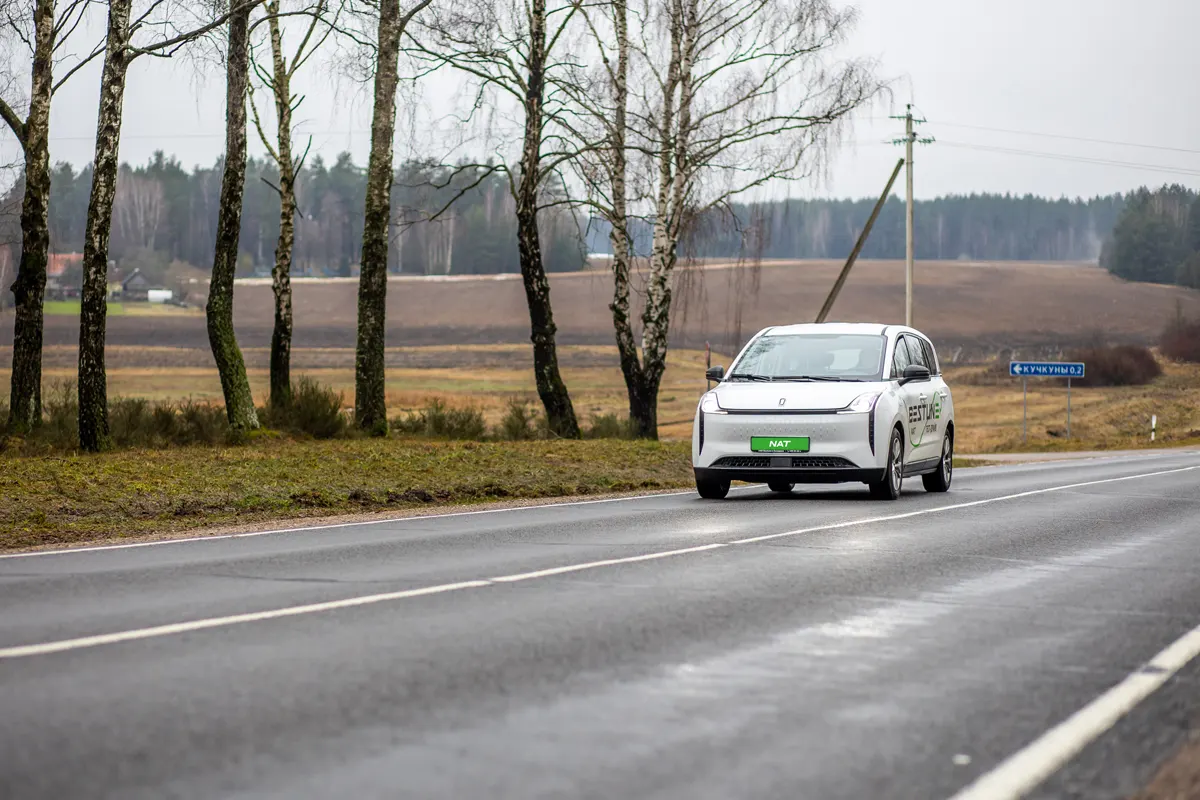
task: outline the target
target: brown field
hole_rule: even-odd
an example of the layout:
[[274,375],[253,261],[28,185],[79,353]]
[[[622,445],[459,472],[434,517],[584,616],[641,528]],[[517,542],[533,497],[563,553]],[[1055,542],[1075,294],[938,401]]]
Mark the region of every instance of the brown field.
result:
[[[1120,282],[1096,266],[1055,263],[917,262],[915,293],[916,323],[951,356],[969,359],[1010,347],[1050,349],[1082,343],[1100,331],[1108,340],[1150,342],[1181,303],[1186,314],[1200,316],[1200,292],[1169,286]],[[730,351],[750,334],[766,325],[813,319],[841,264],[831,261],[764,262],[758,270],[714,263],[678,272],[673,345],[701,349],[706,341]],[[388,292],[388,343],[394,347],[439,344],[525,344],[528,340],[528,320],[519,275],[392,278]],[[295,345],[299,348],[351,348],[355,345],[356,279],[300,279],[295,282]],[[560,342],[567,344],[607,345],[612,343],[609,277],[603,270],[555,275],[551,282]],[[834,319],[903,321],[903,262],[864,261],[857,264],[833,312]],[[196,314],[141,316],[126,314],[108,320],[109,345],[181,347],[202,350],[208,346],[203,317]],[[242,346],[266,348],[271,334],[272,296],[268,280],[247,280],[237,286],[236,321]],[[46,318],[46,344],[73,345],[78,339],[78,321],[68,313]],[[11,345],[11,312],[0,313],[0,346]]]

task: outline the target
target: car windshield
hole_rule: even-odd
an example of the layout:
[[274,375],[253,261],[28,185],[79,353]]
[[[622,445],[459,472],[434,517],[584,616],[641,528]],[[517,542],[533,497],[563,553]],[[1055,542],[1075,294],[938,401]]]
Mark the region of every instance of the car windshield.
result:
[[844,334],[780,334],[763,336],[756,339],[733,366],[729,376],[731,380],[880,380],[885,339],[882,335]]

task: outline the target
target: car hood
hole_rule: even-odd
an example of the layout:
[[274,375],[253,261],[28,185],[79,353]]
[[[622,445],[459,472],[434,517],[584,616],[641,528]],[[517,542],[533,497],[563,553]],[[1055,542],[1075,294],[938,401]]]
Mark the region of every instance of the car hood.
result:
[[736,410],[758,410],[778,412],[790,410],[800,411],[844,408],[862,393],[881,390],[881,383],[851,382],[838,383],[826,382],[779,382],[775,383],[727,382],[719,385],[715,390],[719,404],[723,409]]

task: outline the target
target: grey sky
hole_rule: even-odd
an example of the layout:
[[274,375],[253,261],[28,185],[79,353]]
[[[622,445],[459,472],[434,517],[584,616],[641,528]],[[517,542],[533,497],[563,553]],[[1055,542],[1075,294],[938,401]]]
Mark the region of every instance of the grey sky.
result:
[[[1193,41],[1200,24],[1200,0],[946,0],[857,0],[862,18],[845,54],[877,57],[883,74],[896,79],[893,108],[880,107],[857,122],[850,144],[837,155],[828,182],[790,186],[792,195],[864,196],[877,193],[901,150],[883,142],[903,130],[902,123],[885,118],[911,100],[929,121],[921,131],[940,140],[917,153],[917,196],[989,191],[1073,196],[1122,191],[1144,183],[1177,182],[1200,188],[1200,107],[1193,81],[1200,72],[1200,50]],[[176,156],[187,166],[210,163],[222,151],[224,88],[221,74],[199,75],[195,63],[142,58],[131,69],[126,99],[122,159],[143,162],[158,148]],[[360,165],[366,162],[369,120],[368,95],[345,80],[336,81],[318,64],[299,79],[308,98],[300,114],[317,150],[329,158],[348,149]],[[56,97],[52,119],[52,158],[80,164],[91,160],[99,65],[76,76]],[[412,126],[402,125],[397,138],[398,158],[439,137],[435,111],[421,107]],[[995,128],[1192,150],[1154,149],[1000,132]],[[1064,155],[1075,161],[974,148],[981,147]],[[444,79],[423,89],[429,99],[449,94]],[[10,137],[0,139],[0,155],[15,157],[15,144]],[[1113,161],[1174,169],[1177,173],[1103,163]],[[772,186],[765,194],[778,197],[788,190]]]

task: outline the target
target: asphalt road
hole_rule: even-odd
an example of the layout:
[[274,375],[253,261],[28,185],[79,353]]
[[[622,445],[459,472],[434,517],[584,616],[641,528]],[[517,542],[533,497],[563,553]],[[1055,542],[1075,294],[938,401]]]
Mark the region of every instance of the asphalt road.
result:
[[[751,486],[718,503],[683,494],[414,519],[234,538],[0,558],[0,792],[3,798],[128,797],[561,798],[928,798],[952,796],[1109,690],[1200,623],[1200,452],[961,470],[949,495],[926,495],[913,480],[898,503],[870,501],[863,487],[807,488],[783,498]],[[1145,779],[1171,742],[1155,747],[1108,747],[1097,761],[1097,741],[1044,784],[1127,791]],[[1145,743],[1181,707],[1154,694],[1109,733]],[[1200,684],[1193,663],[1170,679],[1194,699]]]

